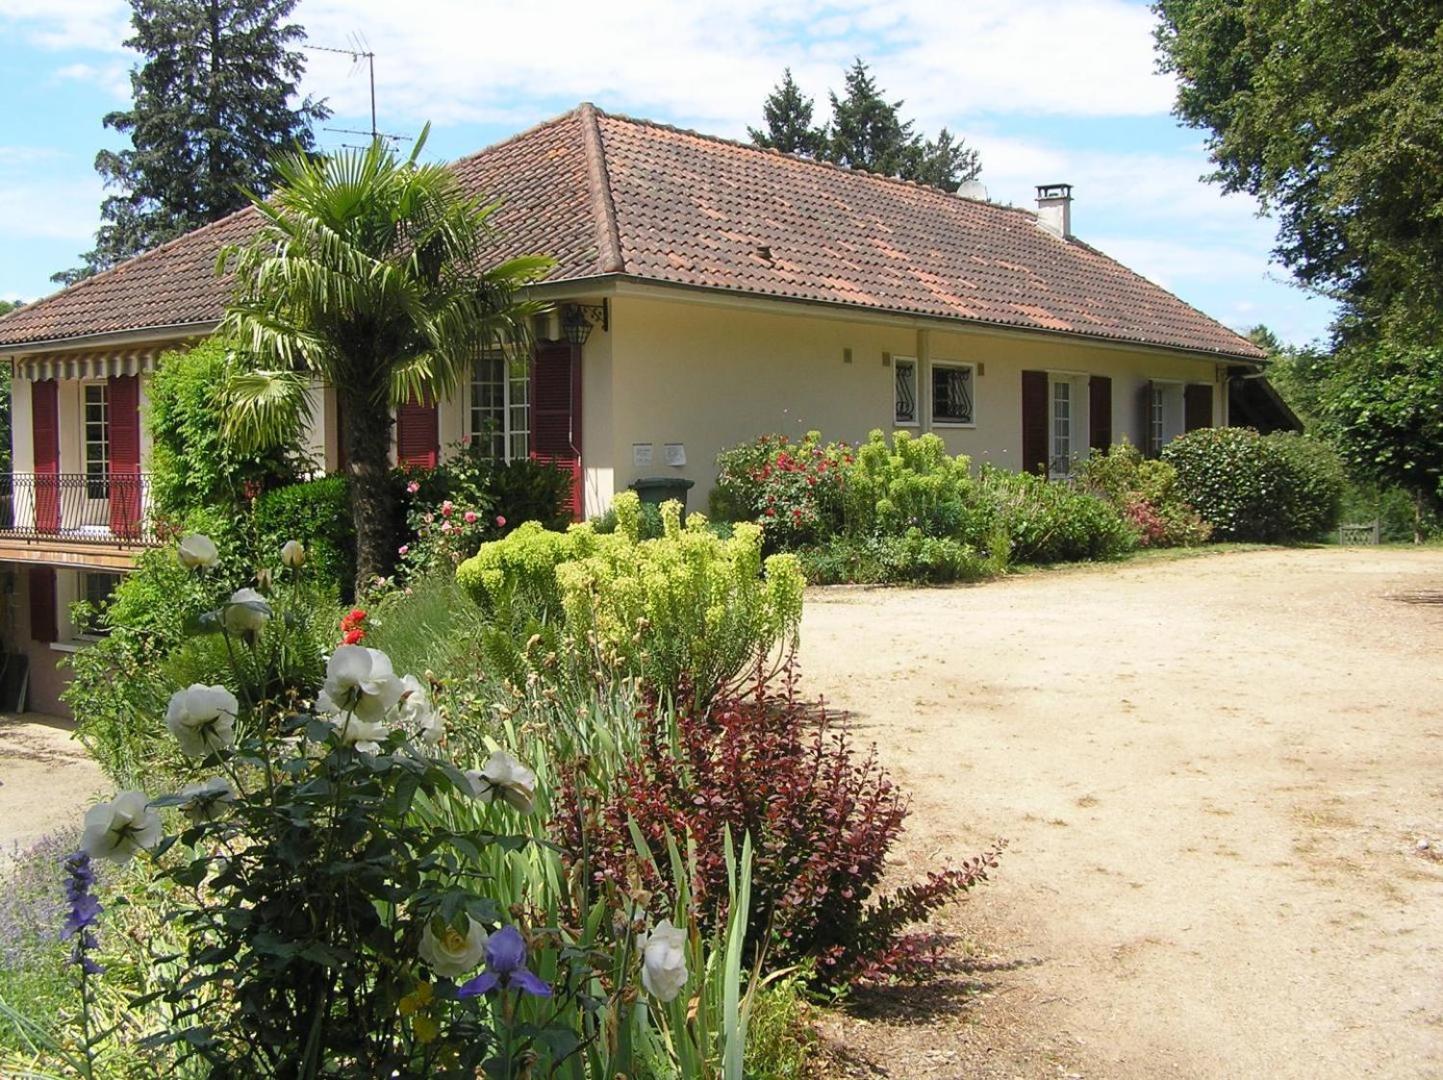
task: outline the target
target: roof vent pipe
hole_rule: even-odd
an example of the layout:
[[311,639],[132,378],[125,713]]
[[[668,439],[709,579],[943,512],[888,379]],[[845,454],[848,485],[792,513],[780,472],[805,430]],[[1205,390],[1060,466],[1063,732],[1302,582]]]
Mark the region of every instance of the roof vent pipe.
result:
[[1071,219],[1072,185],[1064,183],[1036,185],[1037,203],[1037,218],[1039,226],[1059,237],[1067,239],[1072,238]]

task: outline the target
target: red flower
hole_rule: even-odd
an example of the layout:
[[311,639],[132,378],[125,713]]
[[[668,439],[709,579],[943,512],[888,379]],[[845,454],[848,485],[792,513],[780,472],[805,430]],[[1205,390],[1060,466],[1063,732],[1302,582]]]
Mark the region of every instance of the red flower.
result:
[[352,610],[342,617],[340,621],[340,626],[343,631],[355,631],[366,618],[366,612],[358,608]]
[[351,628],[344,635],[342,641],[343,645],[358,645],[364,638],[364,631],[358,628]]

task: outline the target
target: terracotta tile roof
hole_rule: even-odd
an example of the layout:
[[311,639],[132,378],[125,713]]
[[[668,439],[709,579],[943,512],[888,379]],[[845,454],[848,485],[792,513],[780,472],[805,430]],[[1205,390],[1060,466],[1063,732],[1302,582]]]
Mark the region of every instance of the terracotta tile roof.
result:
[[[1250,342],[1084,243],[1060,239],[1039,227],[1032,212],[968,200],[923,186],[800,159],[670,127],[607,114],[585,105],[453,165],[469,189],[502,199],[497,257],[543,251],[559,260],[549,279],[557,282],[617,274],[641,280],[1080,335],[1251,359],[1263,355]],[[0,347],[219,319],[229,287],[211,272],[220,245],[243,240],[257,228],[258,215],[247,209],[0,319]]]

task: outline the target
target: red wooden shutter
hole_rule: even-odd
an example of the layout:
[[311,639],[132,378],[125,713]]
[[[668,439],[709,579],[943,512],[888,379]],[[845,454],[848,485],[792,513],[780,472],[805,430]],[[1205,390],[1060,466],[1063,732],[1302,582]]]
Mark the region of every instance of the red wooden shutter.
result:
[[1149,380],[1143,382],[1139,388],[1137,400],[1137,445],[1146,457],[1155,457],[1162,448],[1154,443],[1152,421],[1153,383]]
[[49,643],[57,641],[56,582],[56,570],[50,567],[31,567],[29,571],[29,605],[31,636],[36,642]]
[[417,401],[414,397],[397,408],[396,423],[396,442],[398,463],[403,466],[434,468],[438,465],[439,449],[438,411],[435,401],[429,398],[424,401]]
[[1212,427],[1213,423],[1213,387],[1207,384],[1188,384],[1185,389],[1185,431],[1189,432],[1202,428]]
[[537,345],[531,378],[531,456],[537,460],[548,461],[572,474],[570,509],[573,518],[580,519],[584,509],[581,460],[581,369],[579,348],[560,342],[548,342]]
[[1048,458],[1049,413],[1048,408],[1048,374],[1044,371],[1023,371],[1021,389],[1022,425],[1022,470],[1046,475]]
[[137,376],[111,376],[107,383],[107,413],[109,428],[109,515],[111,532],[116,536],[129,538],[138,536],[141,516],[139,381]]
[[1089,380],[1089,449],[1107,451],[1112,444],[1112,381],[1109,377],[1093,375]]
[[32,419],[32,434],[34,453],[35,491],[35,526],[38,532],[57,533],[60,527],[58,385],[55,380],[42,380],[31,383]]

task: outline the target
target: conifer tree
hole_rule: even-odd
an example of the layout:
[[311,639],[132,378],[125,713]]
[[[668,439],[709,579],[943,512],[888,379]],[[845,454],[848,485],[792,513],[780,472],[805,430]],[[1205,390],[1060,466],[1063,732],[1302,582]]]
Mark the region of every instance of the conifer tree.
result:
[[84,266],[55,275],[54,280],[70,284],[247,205],[247,191],[265,193],[276,180],[271,162],[283,151],[314,148],[311,125],[330,114],[324,104],[308,97],[296,100],[305,62],[297,47],[306,38],[302,27],[288,21],[296,0],[131,0],[133,36],[125,43],[143,57],[131,74],[132,108],[104,116],[104,126],[129,136],[131,146],[119,151],[101,150],[94,165],[111,192],[103,201],[95,249],[84,256]]
[[814,103],[812,99],[804,96],[787,67],[784,71],[784,77],[765,101],[763,108],[766,130],[747,128],[754,145],[804,156],[816,156],[825,144],[826,135],[824,131],[812,126]]
[[813,127],[813,101],[803,95],[788,69],[763,106],[767,130],[749,129],[753,144],[818,158],[855,169],[912,180],[953,192],[981,172],[979,153],[943,127],[935,140],[927,140],[915,130],[915,121],[901,119],[902,101],[888,102],[865,62],[858,58],[844,76],[844,93],[828,92],[833,116],[829,124]]

